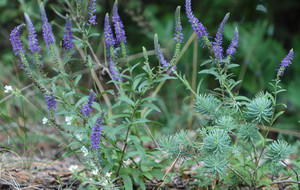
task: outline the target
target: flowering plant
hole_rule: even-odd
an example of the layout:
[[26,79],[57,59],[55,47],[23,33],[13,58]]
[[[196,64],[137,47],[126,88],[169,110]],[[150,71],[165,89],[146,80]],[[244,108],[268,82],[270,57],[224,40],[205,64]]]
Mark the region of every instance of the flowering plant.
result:
[[[224,27],[230,15],[226,14],[218,29],[216,36],[212,41],[205,27],[193,14],[190,0],[185,1],[186,14],[200,43],[209,50],[210,58],[201,65],[210,67],[199,72],[199,74],[210,74],[216,78],[220,86],[216,88],[214,93],[200,93],[200,90],[194,91],[188,81],[177,70],[176,65],[179,60],[180,49],[183,42],[182,26],[180,19],[180,5],[175,12],[175,50],[171,59],[167,61],[160,46],[157,33],[154,37],[154,47],[159,66],[155,68],[149,63],[148,53],[145,47],[142,48],[145,62],[133,64],[129,59],[125,32],[125,28],[118,13],[118,1],[115,1],[112,12],[112,26],[110,19],[110,14],[106,14],[104,20],[105,58],[102,63],[95,54],[88,40],[100,35],[90,30],[97,24],[96,9],[96,0],[90,0],[88,18],[84,18],[83,14],[84,6],[82,1],[77,0],[77,12],[71,11],[65,17],[66,24],[62,41],[62,54],[60,55],[43,3],[40,4],[41,16],[43,24],[43,40],[52,57],[52,66],[56,76],[51,77],[46,72],[41,54],[42,49],[39,44],[34,26],[29,16],[25,13],[26,24],[21,24],[11,31],[10,40],[21,67],[34,84],[44,95],[49,115],[42,122],[53,126],[68,139],[70,148],[83,153],[83,163],[87,169],[79,171],[75,165],[69,168],[74,174],[74,178],[82,181],[82,188],[87,184],[92,188],[113,189],[117,188],[116,180],[122,179],[122,185],[127,189],[133,189],[134,185],[146,190],[145,181],[155,177],[165,180],[169,170],[164,174],[165,163],[155,161],[160,160],[162,151],[170,158],[175,158],[174,163],[180,160],[191,160],[197,163],[203,162],[203,172],[210,175],[199,177],[205,181],[211,181],[214,185],[225,185],[229,187],[241,184],[255,189],[259,185],[270,186],[271,183],[263,184],[259,183],[267,167],[271,167],[274,175],[280,171],[282,164],[289,167],[284,161],[290,152],[290,147],[285,141],[274,141],[267,138],[268,132],[264,135],[260,134],[257,127],[270,128],[283,112],[276,113],[276,107],[281,106],[277,101],[277,94],[283,91],[279,85],[281,77],[293,58],[293,49],[283,60],[277,71],[277,77],[271,85],[275,88],[273,92],[259,92],[253,100],[238,94],[234,89],[242,81],[235,81],[230,69],[237,67],[233,62],[233,56],[237,50],[239,34],[236,28],[231,42],[225,53],[222,45]],[[157,142],[148,126],[149,123],[157,123],[149,118],[149,114],[154,111],[160,112],[159,108],[153,103],[156,99],[150,93],[152,88],[159,87],[165,80],[179,79],[193,93],[195,104],[194,111],[201,120],[196,137],[186,131],[182,131],[172,136],[164,137]],[[72,73],[72,65],[84,63],[93,79],[93,89],[87,89],[81,86],[82,74]],[[96,75],[96,66],[110,77],[111,90],[104,90],[103,83]],[[27,53],[21,41],[20,36],[25,26],[27,26],[30,53]],[[155,145],[156,149],[144,149],[144,143],[150,141]],[[82,58],[75,58],[75,46]],[[6,87],[7,92],[13,91],[11,87]],[[76,28],[72,28],[72,22],[75,23]],[[122,63],[126,63],[126,68],[122,67]],[[298,181],[298,173],[294,170],[296,175]],[[65,121],[60,121],[63,116]]]

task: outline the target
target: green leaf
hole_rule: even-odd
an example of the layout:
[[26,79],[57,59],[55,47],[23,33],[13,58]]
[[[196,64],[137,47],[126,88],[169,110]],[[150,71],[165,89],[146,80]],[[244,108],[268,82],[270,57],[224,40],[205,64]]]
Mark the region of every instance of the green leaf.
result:
[[143,172],[142,175],[144,175],[146,178],[151,179],[153,178],[153,175],[149,172]]
[[243,81],[241,80],[234,82],[230,84],[230,90],[233,91],[231,90]]
[[211,69],[206,69],[202,70],[199,72],[197,73],[202,74],[209,74],[214,76],[220,81],[222,81],[222,79],[218,73],[216,72],[214,68],[209,68]]
[[162,78],[159,79],[155,82],[159,82],[164,81],[170,79],[168,80],[174,79],[178,79],[175,77],[164,74]]
[[141,172],[140,170],[136,168],[132,168],[132,175],[135,182],[138,183],[140,181],[139,176],[140,176]]
[[130,179],[129,175],[120,175],[123,180],[124,184],[125,190],[133,190],[133,186],[131,178]]
[[107,147],[104,149],[103,150],[105,154],[107,159],[106,159],[109,163],[113,165],[112,156],[111,158],[112,152],[112,148]]
[[139,156],[140,155],[142,160],[146,159],[146,152],[144,148],[135,141],[134,140],[134,145],[138,152],[139,152]]
[[155,105],[151,103],[147,102],[146,101],[143,105],[146,107],[150,107],[149,108],[154,110],[158,112],[161,112],[161,110]]
[[145,190],[146,190],[146,187],[143,181],[141,180],[140,180],[136,183],[138,184],[140,189]]
[[274,121],[286,111],[281,111],[277,113],[274,117],[273,121]]
[[96,37],[100,36],[100,33],[94,33],[89,35],[88,34],[88,38],[95,36]]
[[138,90],[139,91],[143,90],[141,89],[143,88],[148,85],[149,85],[149,83],[146,79],[146,81],[144,81],[139,85]]
[[84,96],[83,98],[79,99],[75,105],[75,108],[78,108],[82,103],[88,99],[88,96]]
[[124,157],[124,160],[128,160],[127,159],[139,154],[139,152],[137,151],[133,151],[131,152],[127,152]]
[[69,96],[74,95],[76,93],[73,91],[71,91],[67,93],[64,95],[65,98]]
[[136,105],[135,104],[132,100],[127,97],[123,96],[120,96],[118,99],[121,101],[125,102],[131,105],[132,106]]
[[144,97],[143,101],[155,101],[156,99],[156,98],[149,96],[145,98]]
[[228,69],[235,68],[235,67],[239,67],[241,65],[231,63],[231,64],[228,65]]
[[158,169],[153,169],[150,171],[152,175],[159,179],[162,179],[164,175],[164,172],[162,170]]
[[135,68],[139,65],[140,65],[140,62],[138,62],[138,63],[129,68],[131,73],[132,73]]
[[203,66],[207,64],[213,62],[211,61],[213,60],[209,59],[205,61],[199,66]]
[[132,90],[134,91],[140,82],[142,78],[140,76],[139,78],[135,78],[132,86]]
[[111,171],[112,167],[113,169],[113,164],[106,162],[103,161],[103,163],[105,166],[103,170],[103,173],[109,173],[107,172]]
[[77,74],[75,81],[74,80],[74,84],[76,87],[78,83],[82,77],[82,74],[78,75]]
[[251,100],[245,96],[237,96],[236,95],[235,100],[242,101],[250,102]]
[[145,123],[150,122],[152,121],[144,118],[140,118],[135,120],[134,119],[134,123],[133,121],[132,124]]

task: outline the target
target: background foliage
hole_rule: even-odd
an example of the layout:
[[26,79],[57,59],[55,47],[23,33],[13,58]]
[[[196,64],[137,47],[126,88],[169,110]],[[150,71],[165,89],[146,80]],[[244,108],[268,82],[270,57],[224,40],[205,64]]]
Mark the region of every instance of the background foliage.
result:
[[[300,2],[296,0],[290,0],[279,2],[272,0],[268,1],[264,0],[260,1],[246,0],[241,1],[233,0],[203,0],[201,1],[192,1],[195,16],[206,26],[211,35],[215,34],[219,24],[226,13],[230,11],[230,18],[225,30],[225,46],[229,44],[232,37],[234,26],[239,27],[240,35],[238,53],[234,61],[242,66],[235,72],[237,79],[244,79],[239,91],[243,94],[253,96],[257,91],[271,88],[268,82],[275,77],[274,68],[279,65],[280,61],[287,53],[290,47],[294,47],[295,55],[293,63],[283,78],[283,87],[289,90],[281,94],[280,101],[288,105],[285,115],[279,119],[281,124],[275,122],[275,128],[299,132],[300,104],[299,98],[300,90],[300,73],[299,57],[300,49],[300,24],[296,20],[300,15]],[[161,46],[171,50],[174,44],[172,40],[174,23],[174,11],[177,5],[184,7],[184,1],[174,0],[166,0],[162,1],[154,0],[119,0],[119,7],[120,15],[124,23],[127,37],[129,42],[129,55],[138,62],[143,59],[139,54],[143,45],[150,51],[153,46],[154,33],[158,33]],[[12,48],[8,39],[10,31],[24,20],[23,12],[27,12],[33,21],[41,38],[41,24],[37,0],[0,0],[0,55],[0,63],[1,67],[0,74],[0,99],[4,98],[3,89],[5,83],[21,88],[31,83],[19,69],[13,58]],[[159,98],[157,105],[163,112],[152,115],[165,126],[152,126],[163,133],[172,133],[179,129],[189,129],[198,127],[190,110],[192,103],[188,100],[182,99],[189,94],[183,86],[179,86],[180,82],[175,80],[169,80],[158,94]],[[34,125],[40,123],[46,109],[42,95],[40,95],[40,99],[36,99],[32,104],[43,108],[38,110],[24,105],[25,103],[16,97],[11,98],[10,100],[0,104],[0,111],[13,118],[17,118],[17,125],[26,129],[26,121]],[[201,48],[195,49],[191,43],[177,67],[181,72],[185,73],[188,80],[192,82],[193,60],[193,52],[197,51],[197,60],[198,70],[203,69],[198,66],[207,57],[208,52]],[[103,23],[105,13],[110,11],[114,1],[106,0],[97,1],[97,19],[98,25],[93,29],[101,33],[100,38],[95,38],[93,45],[97,55],[103,59]],[[64,19],[55,19],[58,13],[62,12],[60,1],[45,0],[48,16],[57,39],[61,39]],[[184,32],[184,44],[192,34],[192,29],[188,23],[184,8],[181,15]],[[210,76],[205,76],[201,89],[214,89],[217,83]],[[26,97],[32,96],[36,93],[34,88],[28,88]],[[90,77],[86,74],[86,87],[91,86]],[[81,65],[74,65],[74,71],[81,71]],[[153,55],[150,59],[151,64],[158,64]],[[292,136],[284,136],[292,141],[298,139]],[[44,51],[44,58],[51,55]],[[1,117],[1,123],[8,118]],[[14,107],[7,106],[13,102]],[[171,51],[165,55],[171,55]],[[108,77],[102,76],[104,80]]]

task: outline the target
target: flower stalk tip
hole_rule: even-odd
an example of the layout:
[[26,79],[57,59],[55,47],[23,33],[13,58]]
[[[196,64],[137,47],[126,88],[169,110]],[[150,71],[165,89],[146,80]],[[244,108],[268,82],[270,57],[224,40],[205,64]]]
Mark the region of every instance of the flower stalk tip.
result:
[[90,93],[89,98],[87,103],[82,107],[81,112],[85,117],[89,117],[90,115],[91,110],[92,112],[92,107],[94,103],[95,98],[95,94],[93,90],[91,90]]
[[170,63],[166,61],[166,60],[161,50],[160,46],[158,42],[158,36],[159,35],[155,34],[154,39],[154,43],[155,51],[156,55],[160,62],[161,66],[165,69],[167,69],[169,67]]
[[90,24],[95,25],[97,24],[96,19],[96,14],[95,16],[96,10],[96,0],[90,0],[89,13],[89,20],[87,24],[90,25]]
[[234,35],[230,44],[226,52],[227,56],[231,56],[232,55],[235,53],[236,53],[236,47],[238,46],[239,32],[237,28],[235,28]]
[[182,27],[180,19],[180,11],[181,7],[179,5],[176,9],[175,16],[175,34],[174,32],[175,37],[172,39],[175,40],[177,42],[182,43],[183,37],[182,31]]
[[192,11],[191,4],[191,0],[186,0],[185,3],[186,13],[190,23],[191,23],[192,27],[194,31],[197,35],[197,38],[200,39],[204,36],[208,37],[208,34],[205,28],[201,22],[199,22],[199,21],[194,15]]
[[122,43],[126,43],[126,38],[125,33],[124,26],[122,22],[118,13],[118,1],[116,0],[113,7],[112,22],[113,20],[115,30],[117,43],[124,42]]
[[107,49],[109,49],[115,45],[116,43],[116,42],[113,36],[112,30],[110,24],[109,18],[109,14],[108,13],[105,15],[104,28],[105,41]]
[[56,103],[55,99],[50,91],[49,93],[48,91],[48,94],[45,93],[44,96],[46,100],[46,103],[48,107],[48,111],[52,111],[55,112],[56,108]]
[[294,52],[292,48],[283,60],[282,60],[277,72],[277,78],[278,80],[281,75],[282,77],[286,68],[287,67],[292,64],[293,56],[294,58]]
[[228,12],[223,19],[219,27],[215,38],[215,42],[211,43],[213,44],[213,48],[215,55],[216,58],[221,60],[223,57],[223,49],[222,45],[224,29],[226,22],[227,22],[230,15]]
[[54,44],[54,39],[51,26],[48,21],[48,20],[45,10],[43,3],[41,1],[40,8],[42,18],[43,26],[42,25],[43,31],[43,37],[47,47],[48,48],[50,49],[50,45],[53,44]]
[[14,50],[15,55],[19,57],[20,55],[20,53],[25,53],[25,51],[23,47],[22,43],[20,39],[20,34],[21,36],[22,29],[25,25],[26,24],[21,24],[17,26],[12,30],[12,31],[10,35],[10,39],[12,47],[13,47],[13,52]]
[[29,41],[29,48],[32,53],[37,52],[39,53],[40,50],[37,38],[36,31],[32,22],[29,16],[27,15],[29,14],[24,13],[24,16],[28,27],[29,33],[28,37]]
[[96,150],[99,148],[101,135],[102,127],[103,125],[102,124],[104,116],[104,115],[103,111],[100,117],[99,117],[95,123],[95,124],[92,130],[91,137],[91,149]]
[[73,37],[72,32],[71,28],[72,30],[71,18],[68,16],[70,15],[66,15],[66,23],[64,32],[63,41],[63,47],[65,50],[69,50],[73,49],[73,41],[72,43]]

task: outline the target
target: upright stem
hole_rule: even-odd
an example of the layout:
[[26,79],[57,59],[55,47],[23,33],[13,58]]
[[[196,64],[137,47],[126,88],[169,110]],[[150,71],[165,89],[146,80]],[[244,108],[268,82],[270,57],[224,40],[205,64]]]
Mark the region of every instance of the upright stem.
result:
[[[295,173],[297,181],[300,182],[299,179],[298,173],[297,173],[295,169],[291,167],[282,160],[280,161],[283,163],[288,167]],[[300,183],[298,183],[298,189],[300,190]]]

